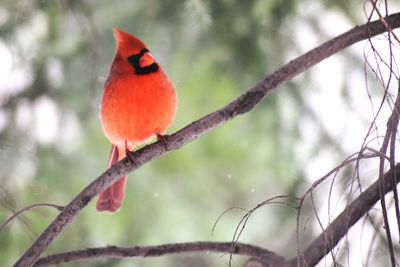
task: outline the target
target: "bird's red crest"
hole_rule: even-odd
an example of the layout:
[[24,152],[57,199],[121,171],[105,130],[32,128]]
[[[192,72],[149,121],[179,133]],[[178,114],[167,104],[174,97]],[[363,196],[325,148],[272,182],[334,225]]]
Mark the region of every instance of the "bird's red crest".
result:
[[117,43],[117,48],[119,52],[126,53],[134,54],[139,52],[143,49],[147,48],[145,44],[142,41],[128,33],[125,32],[117,28],[114,28],[114,36]]

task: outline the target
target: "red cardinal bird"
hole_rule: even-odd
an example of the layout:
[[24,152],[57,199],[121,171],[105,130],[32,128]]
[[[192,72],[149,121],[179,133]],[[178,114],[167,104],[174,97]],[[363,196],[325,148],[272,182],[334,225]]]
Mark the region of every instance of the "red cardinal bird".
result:
[[[177,107],[177,98],[174,88],[159,64],[155,60],[144,43],[135,37],[118,29],[113,29],[117,47],[114,59],[110,69],[109,76],[105,84],[101,108],[101,120],[104,133],[112,144],[108,168],[126,156],[126,152],[143,143],[150,138],[156,136],[162,136],[174,118]],[[124,198],[127,181],[127,176],[123,176],[108,188],[100,194],[96,207],[97,211],[103,211],[116,212],[121,206]]]

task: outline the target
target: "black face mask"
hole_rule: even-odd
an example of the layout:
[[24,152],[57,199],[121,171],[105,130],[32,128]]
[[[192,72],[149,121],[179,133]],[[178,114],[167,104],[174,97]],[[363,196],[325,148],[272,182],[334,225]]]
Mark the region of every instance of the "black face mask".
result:
[[137,54],[135,54],[129,57],[128,56],[128,61],[133,67],[136,74],[140,75],[144,75],[149,74],[155,72],[157,72],[159,68],[158,64],[155,62],[151,64],[148,66],[142,67],[140,64],[140,60],[141,58],[144,54],[149,52],[149,50],[147,49],[143,49]]

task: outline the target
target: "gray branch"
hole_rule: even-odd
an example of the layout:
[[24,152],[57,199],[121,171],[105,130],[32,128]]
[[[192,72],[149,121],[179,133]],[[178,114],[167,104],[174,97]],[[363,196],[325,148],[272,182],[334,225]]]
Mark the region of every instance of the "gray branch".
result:
[[113,246],[97,248],[92,248],[55,254],[40,259],[35,263],[34,267],[65,263],[73,261],[107,257],[117,258],[136,257],[156,257],[171,254],[178,254],[194,252],[203,252],[204,254],[213,253],[229,253],[257,258],[265,260],[273,266],[282,266],[285,262],[284,258],[279,256],[274,253],[263,248],[247,244],[237,243],[234,245],[230,242],[192,242],[188,243],[166,244],[165,245],[153,246],[117,247]]

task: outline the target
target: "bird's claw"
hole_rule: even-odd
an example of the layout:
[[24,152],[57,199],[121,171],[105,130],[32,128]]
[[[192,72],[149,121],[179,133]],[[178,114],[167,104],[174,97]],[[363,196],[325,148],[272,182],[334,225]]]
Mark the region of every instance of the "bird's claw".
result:
[[135,151],[131,151],[128,149],[126,149],[125,152],[126,156],[130,161],[132,164],[134,161],[135,155]]
[[157,141],[160,141],[162,143],[166,150],[168,150],[167,137],[168,139],[169,135],[156,134],[157,138]]

